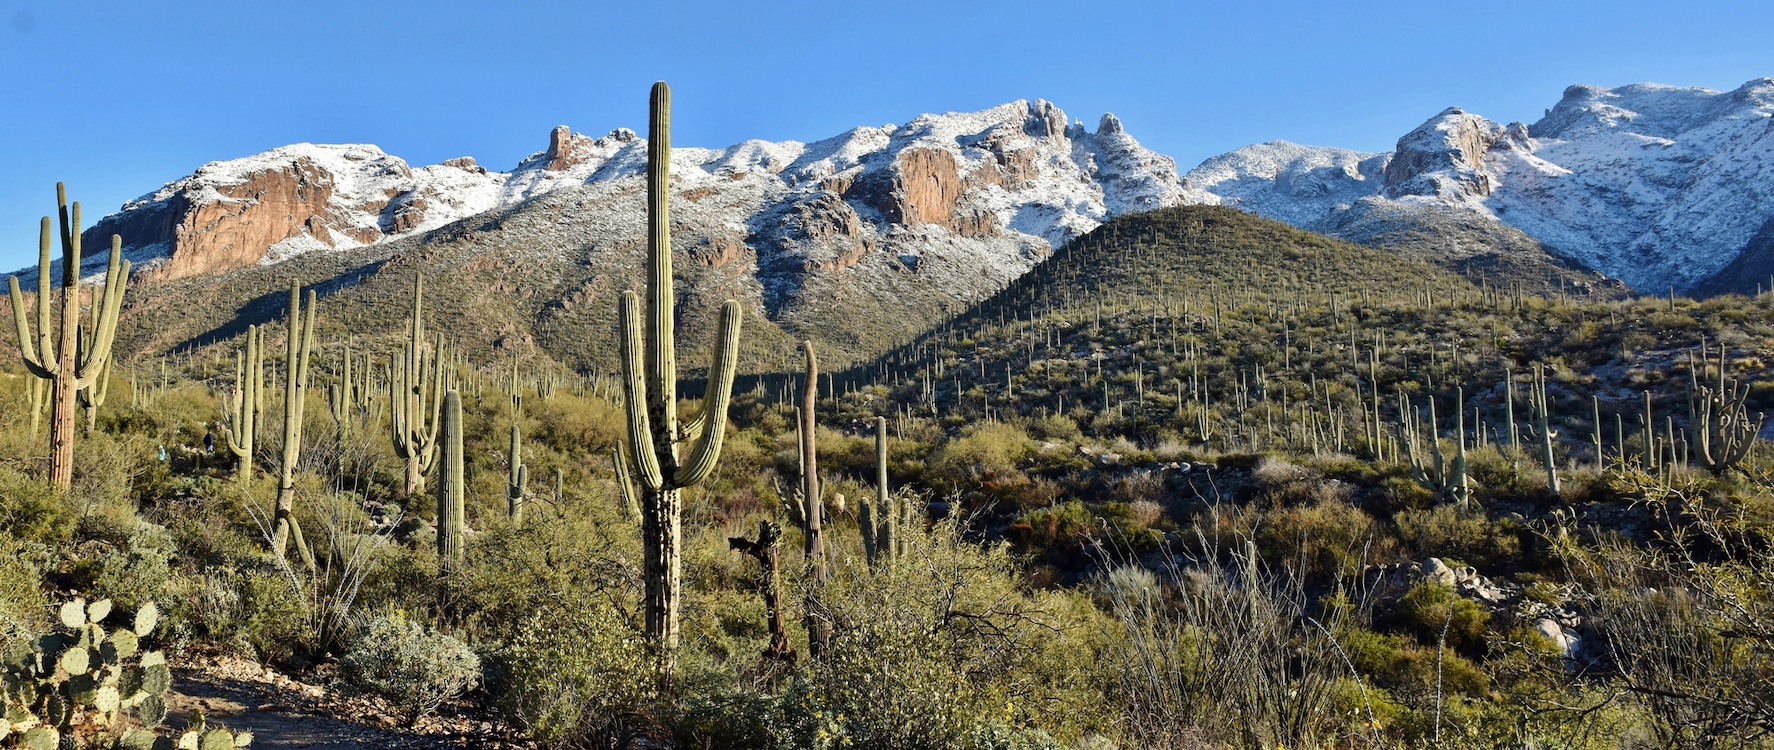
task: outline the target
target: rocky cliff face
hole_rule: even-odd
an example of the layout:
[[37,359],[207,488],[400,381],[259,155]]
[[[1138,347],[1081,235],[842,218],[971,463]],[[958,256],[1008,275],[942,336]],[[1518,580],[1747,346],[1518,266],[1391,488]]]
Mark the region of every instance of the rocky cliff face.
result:
[[1276,142],[1248,147],[1208,160],[1188,174],[1186,181],[1240,207],[1304,227],[1339,234],[1339,227],[1358,226],[1370,234],[1378,222],[1421,214],[1429,222],[1444,222],[1451,208],[1519,230],[1550,250],[1642,290],[1710,291],[1753,288],[1754,278],[1740,279],[1766,250],[1751,241],[1774,216],[1774,79],[1756,79],[1730,92],[1647,84],[1618,87],[1574,86],[1536,124],[1502,124],[1450,107],[1400,139],[1391,154],[1370,154]]
[[[809,273],[845,273],[873,252],[906,273],[954,275],[937,283],[958,300],[978,296],[1020,274],[1052,248],[1115,214],[1189,202],[1213,202],[1214,196],[1184,187],[1172,160],[1142,148],[1111,114],[1104,116],[1093,134],[1051,103],[1018,101],[980,112],[925,115],[900,126],[864,127],[816,143],[748,141],[725,149],[676,148],[673,177],[685,200],[725,208],[710,220],[737,229],[700,260],[721,264],[753,256],[772,311],[789,304]],[[491,172],[467,157],[417,169],[373,146],[299,144],[232,161],[214,162],[129,204],[88,231],[94,239],[119,233],[144,282],[197,277],[317,252],[340,251],[427,232],[476,214],[514,208],[561,189],[636,180],[644,173],[646,141],[627,128],[594,138],[561,126],[550,132],[546,148],[506,172]]]

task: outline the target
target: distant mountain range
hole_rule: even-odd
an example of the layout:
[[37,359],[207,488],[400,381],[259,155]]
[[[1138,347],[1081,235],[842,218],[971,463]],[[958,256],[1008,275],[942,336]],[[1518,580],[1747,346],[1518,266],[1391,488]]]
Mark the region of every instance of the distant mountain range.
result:
[[[1183,176],[1172,159],[1144,148],[1107,113],[1092,131],[1047,101],[1018,101],[978,112],[923,115],[901,125],[861,127],[815,143],[748,141],[723,149],[677,147],[673,154],[673,220],[685,300],[740,298],[763,349],[789,351],[800,337],[819,338],[837,361],[872,356],[1001,289],[1061,245],[1115,216],[1180,205],[1220,204],[1441,265],[1475,279],[1584,293],[1748,291],[1774,270],[1774,79],[1756,79],[1731,92],[1642,84],[1613,88],[1574,85],[1537,123],[1501,125],[1455,107],[1443,110],[1379,155],[1274,141],[1215,156]],[[642,252],[645,140],[626,128],[593,138],[560,126],[545,147],[506,171],[489,170],[466,156],[418,169],[372,145],[294,145],[203,167],[127,204],[89,229],[87,248],[103,248],[116,232],[140,270],[133,300],[148,308],[177,307],[184,318],[176,329],[143,327],[133,351],[163,350],[226,336],[252,317],[269,318],[275,290],[292,278],[337,290],[359,287],[396,295],[398,286],[366,281],[377,272],[410,267],[478,294],[468,339],[568,352],[572,337],[601,336],[613,323],[613,295],[637,283]],[[21,271],[28,289],[36,268]]]
[[1619,87],[1571,86],[1537,123],[1503,125],[1451,106],[1400,139],[1394,152],[1373,154],[1276,141],[1247,147],[1209,159],[1186,175],[1186,184],[1217,195],[1223,202],[1305,228],[1345,237],[1373,214],[1407,215],[1414,210],[1459,209],[1518,229],[1550,250],[1648,293],[1748,291],[1774,267],[1774,79],[1760,78],[1729,92],[1646,83]]
[[[755,255],[762,295],[773,310],[792,305],[807,270],[844,270],[875,255],[905,271],[954,276],[936,283],[957,298],[970,298],[1012,279],[1054,247],[1117,214],[1179,204],[1223,203],[1311,230],[1384,245],[1386,231],[1429,215],[1462,211],[1519,231],[1544,249],[1644,291],[1714,292],[1753,287],[1774,261],[1774,79],[1762,78],[1728,92],[1650,84],[1617,87],[1571,86],[1538,123],[1502,125],[1452,106],[1403,136],[1388,154],[1271,141],[1210,158],[1180,178],[1172,160],[1143,148],[1108,114],[1093,133],[1046,101],[1019,101],[979,112],[921,116],[901,126],[862,127],[816,143],[748,141],[725,149],[678,148],[673,169],[682,195],[695,202],[721,192],[736,252]],[[560,126],[550,134],[548,145],[507,172],[489,171],[468,156],[417,169],[371,145],[291,145],[245,158],[211,163],[124,206],[89,231],[98,237],[119,233],[147,281],[208,274],[318,251],[338,251],[420,233],[488,212],[507,212],[555,189],[635,180],[643,168],[646,141],[624,128],[595,139]]]

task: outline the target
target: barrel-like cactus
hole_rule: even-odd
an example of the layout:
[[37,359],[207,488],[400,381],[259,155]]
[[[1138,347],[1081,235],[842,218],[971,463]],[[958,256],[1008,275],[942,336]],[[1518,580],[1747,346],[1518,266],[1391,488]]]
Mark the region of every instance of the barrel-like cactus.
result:
[[31,375],[51,382],[51,416],[48,479],[53,486],[71,488],[78,390],[90,387],[106,370],[131,263],[121,257],[121,236],[113,235],[102,297],[94,306],[95,317],[90,346],[81,341],[79,326],[79,273],[81,258],[80,203],[67,204],[64,184],[57,183],[60,240],[63,251],[59,335],[52,334],[51,307],[51,218],[41,219],[36,304],[37,334],[33,336],[16,276],[9,278],[9,290],[22,361]]
[[282,556],[291,542],[296,546],[305,564],[312,569],[315,562],[293,514],[295,490],[295,471],[300,455],[308,381],[310,353],[313,345],[316,301],[315,291],[309,290],[305,318],[302,305],[300,282],[291,279],[286,324],[286,380],[284,392],[284,425],[272,544],[275,552]]
[[522,460],[522,443],[519,425],[513,424],[510,431],[509,471],[506,486],[509,517],[512,524],[521,527],[523,523],[527,477],[527,466]]
[[437,539],[440,558],[446,565],[458,563],[463,559],[465,516],[465,487],[461,405],[459,393],[453,389],[446,392],[441,400],[442,464],[437,492]]
[[[668,208],[670,193],[669,87],[660,81],[652,89],[648,150],[647,195],[648,228],[647,315],[643,326],[639,295],[625,290],[618,310],[626,411],[628,415],[630,460],[641,488],[645,625],[658,650],[662,671],[669,676],[675,664],[681,596],[681,489],[701,482],[711,474],[719,457],[725,430],[732,381],[737,367],[741,315],[739,304],[731,299],[723,303],[713,362],[709,370],[699,430],[681,428],[677,418],[673,275]],[[691,443],[688,459],[680,463],[680,442]]]
[[248,326],[244,352],[236,352],[235,385],[230,416],[230,428],[225,436],[228,449],[236,457],[238,482],[250,483],[256,443],[257,421],[259,416],[264,377],[261,342],[262,332],[255,326]]

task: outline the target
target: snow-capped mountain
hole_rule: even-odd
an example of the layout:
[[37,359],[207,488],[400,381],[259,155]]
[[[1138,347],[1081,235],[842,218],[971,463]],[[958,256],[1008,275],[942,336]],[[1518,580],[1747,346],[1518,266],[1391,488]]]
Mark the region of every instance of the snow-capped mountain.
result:
[[1742,273],[1741,255],[1760,247],[1751,241],[1774,220],[1774,79],[1762,78],[1728,92],[1650,84],[1616,87],[1574,86],[1534,125],[1497,123],[1455,107],[1443,111],[1400,139],[1392,154],[1372,154],[1278,142],[1249,146],[1208,160],[1187,174],[1185,183],[1216,194],[1230,204],[1306,228],[1337,234],[1375,214],[1408,215],[1412,208],[1471,211],[1520,230],[1551,249],[1645,291],[1736,288],[1744,285],[1718,276]]
[[[786,302],[801,273],[812,269],[840,272],[869,253],[883,252],[910,269],[928,255],[942,256],[967,278],[957,297],[975,296],[1018,275],[1055,246],[1117,214],[1215,198],[1184,187],[1172,160],[1143,148],[1106,114],[1094,134],[1046,101],[1018,101],[978,112],[923,115],[901,126],[863,127],[815,143],[748,141],[723,149],[677,147],[673,153],[673,182],[682,197],[697,201],[712,193],[731,193],[730,213],[709,220],[752,229],[740,240],[754,253],[773,308]],[[637,180],[645,174],[646,141],[625,127],[594,139],[560,126],[552,131],[547,149],[524,159],[509,172],[489,171],[467,156],[418,169],[372,145],[291,145],[241,159],[212,163],[126,205],[88,230],[89,242],[119,234],[143,281],[170,280],[288,259],[305,253],[340,251],[426,232],[487,211],[506,211],[561,189]]]

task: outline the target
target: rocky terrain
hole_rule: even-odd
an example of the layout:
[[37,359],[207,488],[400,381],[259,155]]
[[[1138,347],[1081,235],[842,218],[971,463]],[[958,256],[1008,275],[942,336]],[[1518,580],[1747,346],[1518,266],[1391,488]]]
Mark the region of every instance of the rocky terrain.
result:
[[1768,229],[1774,210],[1774,79],[1760,78],[1728,92],[1647,83],[1616,87],[1573,85],[1537,123],[1503,125],[1457,107],[1449,107],[1400,139],[1394,152],[1374,154],[1276,141],[1247,147],[1210,159],[1187,174],[1186,182],[1223,198],[1229,204],[1302,227],[1366,242],[1375,224],[1404,226],[1431,214],[1466,213],[1515,230],[1554,254],[1568,258],[1641,290],[1695,292],[1752,291],[1769,270]]

